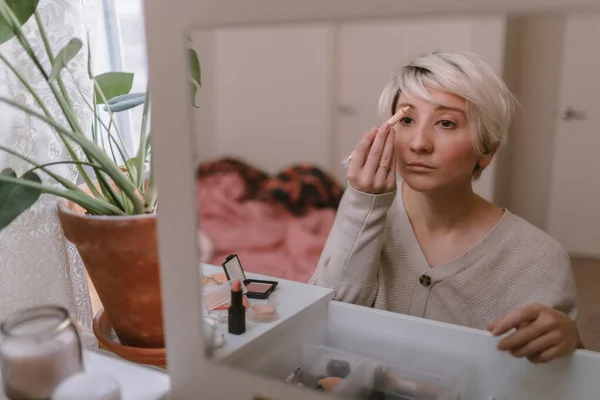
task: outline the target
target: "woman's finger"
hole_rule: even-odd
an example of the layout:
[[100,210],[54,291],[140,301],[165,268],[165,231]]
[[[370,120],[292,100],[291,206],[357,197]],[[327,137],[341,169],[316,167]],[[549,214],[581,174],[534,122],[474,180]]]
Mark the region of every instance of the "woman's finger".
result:
[[539,315],[540,309],[535,305],[528,305],[521,308],[499,318],[488,326],[488,330],[490,330],[494,336],[502,335],[513,329],[517,328],[522,324],[535,321]]
[[522,328],[518,328],[515,332],[504,338],[498,343],[498,349],[502,351],[512,351],[521,348],[539,337],[543,336],[548,333],[547,328],[543,325],[535,322]]
[[556,346],[545,350],[538,354],[531,356],[527,357],[530,362],[536,364],[549,362],[564,355],[565,355],[565,350],[558,346]]
[[390,125],[384,124],[378,130],[372,145],[370,149],[366,160],[364,165],[365,173],[370,176],[374,176],[376,172],[379,167],[380,161],[383,153],[384,147],[388,137],[390,129]]
[[391,160],[390,170],[388,171],[388,175],[386,179],[386,192],[390,192],[396,189],[397,185],[396,181],[397,177],[396,170],[396,158],[395,149],[392,154],[392,162]]
[[512,356],[519,358],[526,357],[530,357],[538,355],[551,348],[557,345],[561,341],[558,333],[553,331],[529,341],[528,343],[521,347],[517,348],[510,352]]
[[352,154],[352,159],[349,168],[353,166],[355,167],[362,168],[366,160],[378,131],[378,127],[373,127],[370,131],[366,133],[356,147]]
[[384,189],[387,185],[387,180],[391,167],[393,154],[394,150],[393,149],[394,145],[392,132],[389,132],[386,141],[385,141],[383,150],[377,169],[375,173],[374,183],[374,187]]
[[393,148],[392,154],[392,158],[389,171],[388,170],[387,183],[387,188],[388,190],[392,190],[396,188],[396,181],[397,177],[396,172],[396,155],[395,148]]
[[389,130],[384,146],[381,158],[379,164],[388,167],[387,171],[389,171],[392,163],[392,159],[394,152],[394,134],[393,130]]

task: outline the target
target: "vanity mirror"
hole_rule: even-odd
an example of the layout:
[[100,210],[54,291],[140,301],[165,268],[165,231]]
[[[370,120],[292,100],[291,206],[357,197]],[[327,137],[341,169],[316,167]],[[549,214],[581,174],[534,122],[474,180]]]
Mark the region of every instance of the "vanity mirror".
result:
[[[502,399],[589,398],[599,391],[600,356],[586,349],[542,365],[496,350],[498,342],[476,316],[489,309],[490,321],[514,311],[510,306],[547,298],[554,307],[578,319],[579,336],[590,350],[596,346],[593,269],[578,260],[600,256],[600,215],[594,208],[600,194],[592,160],[598,140],[592,133],[599,88],[592,82],[600,60],[590,49],[600,30],[600,2],[506,1],[501,4],[470,1],[250,1],[146,1],[145,13],[151,90],[154,94],[152,113],[153,148],[160,194],[159,235],[168,364],[173,398],[321,399],[325,391],[343,397]],[[543,257],[549,257],[548,266],[527,290],[516,291],[519,281],[530,279],[525,271],[511,277],[515,284],[497,284],[492,291],[462,265],[489,256],[496,248],[483,248],[479,257],[472,250],[491,236],[482,234],[461,252],[436,261],[442,249],[409,257],[409,264],[434,265],[397,290],[410,293],[411,312],[396,312],[381,290],[368,294],[370,287],[355,288],[354,303],[374,305],[376,309],[335,301],[353,289],[323,275],[308,285],[318,263],[343,194],[349,184],[342,160],[353,151],[368,130],[391,117],[376,113],[379,99],[391,76],[425,53],[478,53],[514,94],[519,104],[506,144],[495,153],[490,164],[482,164],[489,152],[474,160],[484,171],[473,185],[475,193],[510,214],[538,238],[545,237],[555,253],[540,248],[518,260],[524,271]],[[465,72],[459,62],[456,69],[468,76],[471,89],[480,81],[492,107],[509,109],[491,75],[477,76],[483,69]],[[456,136],[462,120],[446,108],[431,125],[439,147]],[[413,97],[409,112],[394,129],[396,142],[429,113]],[[456,295],[480,305],[462,316],[431,318],[434,300],[452,316]],[[201,71],[201,85],[195,93],[197,109],[188,107],[190,66]],[[421,133],[409,144],[411,151],[430,154],[433,139]],[[201,335],[205,316],[217,323],[218,346]],[[443,280],[460,275],[469,277],[452,287],[459,292],[434,292]],[[234,273],[221,267],[232,253],[237,255]],[[569,253],[574,271],[564,275],[566,261],[558,258]],[[398,172],[412,189],[424,182],[408,180],[402,168]],[[188,45],[198,52],[198,62],[189,59]],[[407,166],[415,175],[428,165]],[[489,122],[501,131],[505,119]],[[390,104],[410,102],[392,95]],[[237,322],[241,314],[245,321],[243,330]],[[580,298],[576,311],[575,287]],[[425,247],[417,232],[418,246]]]

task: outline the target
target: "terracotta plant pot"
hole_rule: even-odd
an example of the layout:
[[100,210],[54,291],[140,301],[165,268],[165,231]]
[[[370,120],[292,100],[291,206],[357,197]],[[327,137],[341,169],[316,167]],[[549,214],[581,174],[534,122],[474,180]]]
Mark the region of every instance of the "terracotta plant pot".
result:
[[114,338],[113,333],[113,328],[107,314],[104,309],[100,309],[94,318],[93,323],[93,331],[99,342],[99,347],[115,354],[131,362],[151,365],[163,368],[166,368],[166,352],[165,348],[146,348],[132,347],[124,345]]
[[94,216],[86,215],[81,207],[71,202],[60,200],[58,206],[58,214],[66,239],[75,244],[117,336],[122,345],[146,348],[164,348],[164,340],[158,257],[156,223],[156,214],[128,216]]

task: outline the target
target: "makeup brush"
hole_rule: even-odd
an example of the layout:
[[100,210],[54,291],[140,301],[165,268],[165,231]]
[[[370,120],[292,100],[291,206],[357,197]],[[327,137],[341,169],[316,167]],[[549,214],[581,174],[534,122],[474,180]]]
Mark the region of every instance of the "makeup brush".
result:
[[[386,121],[389,126],[392,127],[399,122],[406,113],[410,107],[409,106],[405,106],[405,107],[400,108],[395,114]],[[341,161],[342,165],[347,169],[349,165],[352,158],[352,153],[345,158]]]

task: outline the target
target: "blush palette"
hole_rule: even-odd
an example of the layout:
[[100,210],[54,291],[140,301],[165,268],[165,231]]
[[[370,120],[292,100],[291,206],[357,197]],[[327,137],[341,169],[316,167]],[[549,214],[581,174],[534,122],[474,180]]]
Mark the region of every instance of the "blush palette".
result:
[[244,286],[244,292],[248,298],[257,299],[268,299],[271,293],[276,289],[278,282],[265,280],[249,279],[246,276],[240,261],[236,254],[230,254],[222,265],[228,280],[240,280]]

